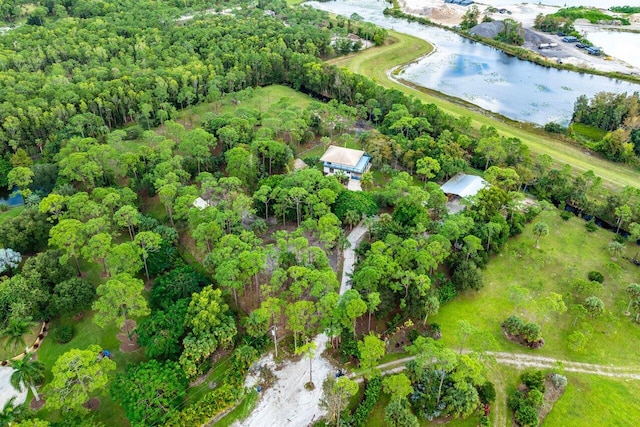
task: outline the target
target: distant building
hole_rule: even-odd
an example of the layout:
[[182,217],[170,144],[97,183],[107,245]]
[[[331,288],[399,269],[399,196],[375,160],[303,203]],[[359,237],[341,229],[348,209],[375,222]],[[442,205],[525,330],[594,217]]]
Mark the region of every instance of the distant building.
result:
[[442,191],[449,197],[457,196],[461,198],[473,196],[477,194],[482,189],[489,185],[485,180],[478,176],[473,175],[469,175],[462,173],[458,173],[447,182],[441,186]]
[[369,170],[371,157],[363,151],[334,146],[330,146],[320,159],[323,163],[323,172],[330,175],[343,170],[351,179],[360,180],[363,173]]

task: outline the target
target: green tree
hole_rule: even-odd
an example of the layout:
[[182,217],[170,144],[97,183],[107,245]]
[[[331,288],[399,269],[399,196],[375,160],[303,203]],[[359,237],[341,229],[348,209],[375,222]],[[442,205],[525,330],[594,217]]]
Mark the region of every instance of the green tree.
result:
[[73,258],[77,268],[78,276],[80,276],[81,272],[78,258],[86,242],[83,223],[75,219],[62,219],[59,223],[52,227],[49,233],[50,237],[48,244],[62,250],[63,254],[60,258],[60,263],[66,263],[69,258]]
[[294,352],[297,352],[298,334],[306,335],[305,332],[310,333],[314,321],[312,320],[315,314],[315,304],[311,301],[301,300],[289,305],[285,309],[285,313],[288,318],[287,325],[294,335]]
[[431,295],[426,298],[424,302],[424,311],[425,315],[423,325],[426,325],[427,323],[428,316],[433,314],[434,316],[439,311],[440,305],[440,301],[437,296]]
[[150,254],[159,250],[162,242],[162,237],[158,234],[154,232],[150,231],[142,231],[137,234],[134,239],[134,243],[140,248],[140,253],[141,253],[146,275],[147,281],[150,280],[147,262],[147,260]]
[[88,400],[91,393],[105,387],[109,380],[109,373],[116,370],[115,362],[108,358],[99,356],[102,350],[98,345],[90,345],[86,350],[73,349],[61,355],[56,361],[52,369],[53,380],[44,388],[47,395],[47,406],[56,409],[72,409],[79,410],[84,403]]
[[125,205],[116,211],[113,218],[116,224],[121,227],[126,227],[129,233],[130,238],[133,243],[135,234],[135,226],[137,226],[139,222],[139,213],[137,209],[133,206]]
[[380,293],[378,292],[370,292],[367,294],[367,298],[366,305],[367,303],[368,321],[368,331],[372,330],[371,329],[371,318],[372,314],[376,311],[381,302]]
[[149,315],[150,311],[143,293],[144,289],[144,283],[140,280],[132,277],[126,273],[121,273],[114,276],[105,283],[98,286],[97,291],[98,298],[93,305],[93,309],[98,311],[94,318],[94,322],[101,327],[105,327],[109,324],[115,324],[120,328],[124,326],[129,339],[131,340],[131,333],[127,316],[131,316],[140,317]]
[[110,234],[103,232],[91,237],[87,243],[82,249],[83,256],[89,259],[93,258],[101,263],[103,267],[103,271],[105,275],[109,274],[106,263],[106,259],[111,249],[112,238]]
[[127,417],[133,425],[155,425],[164,423],[172,413],[182,407],[186,393],[188,382],[180,366],[174,362],[159,362],[154,359],[137,365],[128,365],[125,374],[119,374],[111,388],[111,396],[115,399],[120,401]]
[[479,251],[483,250],[482,243],[481,239],[473,235],[468,235],[463,239],[464,245],[463,249],[466,254],[466,260],[469,261],[470,257],[474,255]]
[[189,379],[195,377],[199,371],[199,364],[219,348],[228,348],[232,343],[237,331],[234,318],[230,314],[227,306],[222,300],[222,293],[219,289],[215,289],[211,286],[207,286],[201,292],[193,294],[186,315],[185,325],[190,331],[183,343],[185,349],[180,357],[180,363]]
[[26,199],[32,192],[29,188],[29,186],[32,182],[34,175],[33,171],[30,168],[22,166],[12,168],[7,175],[8,186],[11,190],[15,186],[17,186],[21,195]]
[[533,233],[536,238],[536,240],[534,246],[535,248],[539,248],[539,244],[538,243],[540,238],[549,234],[549,228],[547,224],[543,222],[538,222],[534,225],[533,229]]
[[420,424],[416,416],[411,412],[410,407],[406,399],[394,399],[385,407],[384,416],[385,425],[392,427],[418,427]]
[[138,336],[137,340],[138,344],[145,347],[147,357],[151,358],[176,360],[178,358],[183,349],[182,344],[182,340],[185,334],[185,319],[189,300],[186,298],[171,303],[169,307],[163,310],[153,310],[150,315],[142,320],[136,329]]
[[313,387],[313,379],[312,372],[313,366],[312,364],[317,346],[315,341],[309,341],[309,340],[298,349],[296,351],[297,355],[301,354],[309,360],[309,385]]
[[377,363],[385,355],[385,343],[373,334],[369,334],[364,337],[362,341],[358,341],[357,346],[358,346],[360,366],[365,372],[365,376],[368,380],[380,374],[379,369],[377,369]]
[[392,400],[400,400],[404,399],[409,395],[413,393],[413,388],[410,379],[403,373],[386,376],[383,380],[383,389],[386,393],[390,395]]
[[113,275],[124,273],[131,275],[135,275],[143,266],[142,260],[140,258],[139,248],[132,242],[127,242],[112,246],[105,260],[108,271]]
[[336,379],[332,374],[325,379],[323,386],[323,396],[320,405],[328,411],[328,418],[331,423],[335,422],[335,425],[339,426],[341,413],[348,403],[350,397],[354,395],[358,389],[357,383],[345,376],[342,376]]
[[13,387],[18,391],[22,391],[22,386],[25,385],[30,388],[37,402],[40,398],[35,386],[40,384],[44,381],[45,375],[45,365],[37,360],[32,360],[33,353],[28,353],[20,359],[11,361],[11,367],[14,370],[10,377],[10,381]]
[[633,302],[640,299],[640,284],[634,283],[630,283],[625,289],[626,294],[629,298],[629,303],[627,307],[626,312],[629,313],[629,311]]
[[604,312],[604,305],[603,301],[599,298],[595,296],[591,296],[585,299],[583,304],[588,312],[590,318],[600,317]]
[[6,328],[2,330],[2,336],[6,337],[5,348],[11,348],[12,352],[16,350],[18,346],[25,347],[26,344],[24,339],[24,335],[28,334],[36,324],[31,318],[27,318],[11,317],[8,322]]

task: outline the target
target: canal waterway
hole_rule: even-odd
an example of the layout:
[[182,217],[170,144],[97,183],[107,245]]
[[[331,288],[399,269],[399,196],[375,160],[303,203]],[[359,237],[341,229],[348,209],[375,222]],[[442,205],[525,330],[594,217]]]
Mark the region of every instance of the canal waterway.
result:
[[381,0],[339,0],[330,2],[307,2],[310,6],[347,17],[356,13],[368,21],[385,28],[418,37],[430,42],[435,48],[433,53],[406,67],[401,75],[402,78],[413,83],[469,102],[514,120],[543,125],[550,122],[556,122],[566,125],[570,122],[575,101],[579,95],[591,96],[603,91],[618,93],[640,91],[640,85],[606,77],[548,68],[510,56],[497,49],[467,39],[449,31],[383,15],[383,11],[389,4]]

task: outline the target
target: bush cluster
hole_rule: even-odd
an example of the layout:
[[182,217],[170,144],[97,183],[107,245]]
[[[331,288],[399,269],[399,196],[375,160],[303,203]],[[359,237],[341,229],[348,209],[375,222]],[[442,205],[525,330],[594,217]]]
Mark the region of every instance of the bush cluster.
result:
[[544,382],[544,373],[541,371],[524,372],[520,378],[522,383],[527,387],[525,391],[516,390],[508,397],[508,406],[514,413],[514,417],[517,424],[523,427],[537,426],[539,422],[539,410],[542,406],[544,398],[545,387]]
[[531,348],[540,348],[545,343],[541,336],[541,330],[540,326],[532,322],[525,323],[523,320],[516,316],[511,316],[502,323],[502,327],[511,335],[520,338],[525,344]]
[[74,330],[72,326],[68,325],[65,325],[58,328],[56,328],[52,335],[56,342],[62,344],[67,343],[71,341],[74,335]]
[[353,413],[341,420],[341,426],[360,427],[364,426],[374,406],[378,400],[381,392],[382,380],[380,376],[378,376],[371,379],[367,384],[363,400],[359,404]]

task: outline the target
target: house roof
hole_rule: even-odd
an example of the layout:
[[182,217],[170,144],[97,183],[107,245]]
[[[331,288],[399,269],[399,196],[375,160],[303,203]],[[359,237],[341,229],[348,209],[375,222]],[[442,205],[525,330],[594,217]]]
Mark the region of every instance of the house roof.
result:
[[350,149],[331,145],[327,150],[320,160],[324,162],[329,162],[333,164],[337,164],[344,165],[356,168],[365,154],[365,152],[361,150]]
[[462,197],[466,197],[476,195],[480,190],[489,185],[485,180],[478,176],[459,173],[440,187],[445,194],[453,194]]

